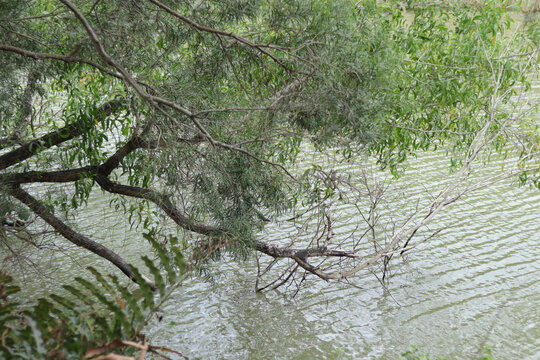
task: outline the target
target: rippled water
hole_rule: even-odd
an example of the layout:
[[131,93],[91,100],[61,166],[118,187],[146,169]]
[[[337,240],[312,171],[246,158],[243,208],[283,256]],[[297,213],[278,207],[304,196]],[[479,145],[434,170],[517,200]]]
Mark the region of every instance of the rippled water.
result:
[[[496,359],[540,359],[540,191],[503,181],[490,188],[473,193],[438,216],[432,227],[459,222],[456,226],[410,252],[405,261],[396,261],[387,292],[373,274],[365,273],[354,279],[355,287],[346,284],[310,279],[295,298],[284,292],[254,293],[256,266],[253,258],[244,262],[226,261],[212,266],[219,273],[210,280],[199,277],[188,279],[163,310],[164,318],[147,330],[152,342],[173,348],[192,358],[215,359],[323,359],[342,358],[393,359],[413,345],[434,356],[446,356],[450,359],[472,359],[484,343],[491,345]],[[145,253],[148,247],[136,229],[130,231],[127,222],[114,216],[108,206],[109,198],[97,192],[75,223],[80,231],[113,248],[130,261]],[[45,250],[29,252],[30,259],[48,258],[51,269],[41,277],[32,272],[18,274],[25,285],[23,297],[30,300],[51,291],[58,291],[58,284],[71,282],[74,275],[85,275],[84,266],[90,264],[111,272],[110,266],[92,254],[66,245],[70,257]],[[417,197],[425,199],[427,193],[436,194],[449,179],[448,161],[443,152],[429,152],[411,160],[405,176],[394,186],[401,191],[401,201],[392,211],[399,213],[414,205]],[[295,230],[291,224],[283,222],[268,225],[261,236],[268,242],[281,242]],[[502,164],[496,161],[481,169],[479,176],[499,172]],[[345,235],[353,229],[355,221],[335,226],[337,235]],[[341,214],[354,214],[354,208],[341,207]],[[324,161],[313,154],[313,162]],[[66,244],[57,238],[56,243]]]
[[[254,292],[256,267],[254,259],[243,262],[227,261],[213,266],[221,272],[210,281],[197,277],[189,279],[164,308],[164,319],[149,329],[148,334],[154,343],[177,349],[191,358],[216,359],[295,359],[340,358],[396,358],[412,344],[433,355],[447,356],[451,359],[473,358],[484,342],[492,346],[496,359],[540,359],[540,191],[516,186],[507,182],[472,194],[440,215],[433,226],[461,220],[458,225],[412,251],[405,262],[398,261],[393,269],[388,292],[370,273],[362,274],[354,280],[355,287],[334,282],[326,283],[311,277],[296,297],[278,292],[259,294]],[[91,200],[89,207],[77,221],[82,221],[79,230],[112,247],[121,249],[120,253],[131,261],[146,252],[147,246],[136,230],[130,232],[124,221],[112,216],[107,207],[109,198],[101,195]],[[64,256],[41,251],[33,256],[50,256],[54,260],[47,262],[56,268],[54,280],[38,277],[32,272],[26,279],[25,293],[29,299],[57,289],[59,283],[70,283],[74,275],[84,275],[84,266],[90,264],[110,271],[110,266],[87,252],[67,246],[74,261]],[[423,154],[410,162],[410,168],[397,185],[406,191],[412,204],[417,196],[425,198],[426,190],[435,194],[449,176],[447,158],[441,152]],[[293,226],[285,222],[269,225],[262,236],[268,241],[281,241],[294,231]],[[335,228],[337,235],[343,235],[352,230],[352,224],[344,224]],[[500,164],[496,162],[483,169],[483,173],[500,171]],[[340,209],[344,214],[355,209]]]
[[[244,358],[257,359],[291,358],[301,359],[350,357],[355,358],[396,358],[412,344],[434,355],[444,355],[450,358],[473,358],[484,342],[492,346],[497,359],[540,359],[540,283],[537,278],[540,268],[540,192],[502,182],[486,191],[475,193],[440,216],[437,221],[441,223],[460,218],[459,225],[412,252],[407,261],[396,266],[387,293],[373,275],[367,274],[355,280],[356,288],[344,284],[328,283],[312,279],[294,299],[277,293],[255,294],[254,289],[255,264],[251,262],[241,264],[229,263],[214,284],[196,279],[190,280],[165,310],[165,319],[151,329],[150,336],[159,343],[183,350],[187,356],[222,359]],[[439,153],[423,155],[411,163],[411,169],[402,181],[412,195],[425,193],[427,187],[433,191],[440,185],[440,179],[448,177],[448,160]],[[279,241],[288,230],[284,224],[278,229],[266,228],[265,239]],[[486,172],[500,170],[499,164],[494,164],[482,170]]]

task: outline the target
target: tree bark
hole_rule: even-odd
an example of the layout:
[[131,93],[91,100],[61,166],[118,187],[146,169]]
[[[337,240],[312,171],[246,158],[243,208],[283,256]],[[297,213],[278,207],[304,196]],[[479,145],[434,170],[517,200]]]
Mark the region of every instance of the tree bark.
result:
[[[13,187],[10,194],[26,205],[36,214],[40,217],[65,238],[69,241],[76,245],[84,248],[107,260],[113,264],[132,280],[136,282],[136,279],[130,265],[125,262],[120,256],[111,250],[104,246],[73,230],[53,214],[41,203],[20,187]],[[154,290],[156,289],[155,285],[149,280],[145,279],[146,283]]]
[[[75,122],[53,132],[47,134],[37,139],[32,140],[20,147],[5,154],[0,157],[0,170],[2,170],[13,165],[21,162],[33,156],[42,148],[50,148],[72,139],[80,135],[84,132],[84,126],[79,122]],[[99,110],[99,118],[95,120],[101,121],[120,107],[120,100],[113,100],[101,106]]]

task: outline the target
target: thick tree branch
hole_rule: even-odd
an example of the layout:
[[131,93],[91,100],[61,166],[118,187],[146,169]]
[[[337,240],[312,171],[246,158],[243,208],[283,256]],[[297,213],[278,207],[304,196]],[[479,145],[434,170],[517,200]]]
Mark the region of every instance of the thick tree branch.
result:
[[[111,250],[79,233],[76,232],[55,216],[42,204],[28,193],[18,186],[11,189],[10,194],[27,206],[65,238],[69,241],[76,245],[87,249],[99,256],[106,259],[113,264],[132,280],[137,281],[129,265],[117,254]],[[155,289],[155,285],[150,281],[145,279],[150,286]]]
[[[84,126],[80,120],[55,131],[33,140],[18,148],[0,156],[0,170],[2,170],[13,165],[21,162],[31,157],[40,151],[55,146],[72,139],[80,135],[84,132]],[[121,100],[113,100],[99,107],[97,122],[102,121],[121,106]]]
[[112,171],[118,167],[122,159],[123,159],[130,153],[134,150],[141,148],[154,148],[156,144],[153,144],[142,139],[138,136],[134,135],[119,149],[101,165],[99,167],[99,171],[101,175],[109,176]]
[[[296,181],[296,178],[282,165],[265,160],[245,150],[226,143],[214,140],[213,138],[197,119],[197,117],[190,111],[168,100],[150,94],[141,88],[128,71],[107,54],[97,35],[88,21],[68,0],[60,0],[77,18],[83,26],[103,61],[112,66],[121,73],[124,80],[128,82],[139,95],[158,111],[167,117],[171,117],[157,105],[160,104],[170,107],[189,117],[197,128],[213,146],[218,146],[233,151],[240,152],[260,162],[279,168]],[[258,49],[278,62],[280,61],[261,48],[262,46],[253,43],[246,39],[231,33],[223,32],[201,26],[193,22],[190,25],[197,27],[201,30],[231,37],[248,45]],[[168,12],[184,21],[190,20],[168,8],[164,5],[156,1],[151,1],[156,5],[161,7]],[[287,91],[305,80],[305,77],[294,82],[290,85],[286,87]],[[278,98],[274,103],[281,99],[281,93]],[[57,59],[62,60],[60,56],[56,56]]]
[[[98,176],[97,181],[102,188],[109,192],[132,197],[144,199],[152,202],[158,206],[179,226],[187,230],[207,236],[214,236],[229,237],[226,231],[217,227],[197,222],[190,219],[180,212],[169,199],[166,195],[147,189],[137,187],[118,184],[111,181],[106,176]],[[304,259],[311,257],[339,257],[356,258],[354,252],[348,251],[331,250],[325,247],[306,249],[299,249],[281,248],[277,246],[260,241],[256,241],[254,245],[255,250],[259,251],[275,258],[291,258],[298,262],[298,264],[307,270],[323,278],[325,274],[321,272],[311,265]]]
[[48,172],[38,171],[32,171],[21,173],[0,174],[0,183],[9,184],[7,185],[13,186],[25,183],[62,183],[73,182],[81,179],[83,176],[91,174],[97,174],[99,168],[96,166],[86,166],[80,168]]
[[[134,139],[131,145],[127,144],[108,160],[109,165],[104,167],[105,172],[101,172],[101,167],[89,166],[76,169],[48,172],[41,172],[35,171],[24,173],[2,175],[0,179],[3,183],[13,186],[16,190],[12,195],[31,208],[37,215],[41,217],[69,240],[79,246],[84,247],[101,256],[101,252],[96,252],[91,240],[79,234],[74,235],[74,231],[70,229],[28,194],[18,187],[19,183],[48,182],[62,183],[76,181],[89,174],[94,174],[97,182],[105,191],[116,194],[148,200],[160,207],[177,225],[184,229],[206,236],[214,236],[229,237],[226,231],[217,227],[195,221],[190,219],[177,209],[166,195],[149,189],[119,184],[111,181],[107,177],[110,164],[115,163],[122,154],[127,155],[127,149],[134,149],[138,147],[132,144],[146,145],[146,143]],[[348,251],[330,250],[325,247],[306,249],[281,248],[277,246],[256,240],[254,249],[274,258],[290,258],[295,260],[307,270],[316,269],[304,260],[310,257],[340,257],[355,258],[354,252]],[[114,263],[110,258],[103,256],[108,260]]]
[[13,186],[19,185],[25,183],[36,183],[40,182],[53,183],[64,183],[77,181],[84,177],[95,177],[98,173],[104,176],[108,176],[113,170],[117,168],[121,160],[135,149],[144,148],[155,148],[157,144],[142,140],[138,136],[134,136],[123,146],[119,149],[100,166],[88,166],[72,169],[48,172],[44,171],[32,171],[17,173],[0,174],[0,183],[4,183]]
[[168,196],[149,189],[125,185],[123,185],[113,182],[103,175],[98,175],[96,180],[103,189],[108,192],[147,200],[152,202],[158,206],[179,226],[185,229],[201,234],[209,236],[222,236],[227,235],[225,231],[216,227],[193,221],[180,212],[169,199]]
[[295,258],[305,259],[309,257],[341,257],[356,258],[354,252],[350,251],[331,250],[326,247],[311,248],[303,249],[281,248],[276,246],[272,244],[268,244],[261,241],[257,241],[255,246],[256,250],[275,258],[286,258],[297,259]]

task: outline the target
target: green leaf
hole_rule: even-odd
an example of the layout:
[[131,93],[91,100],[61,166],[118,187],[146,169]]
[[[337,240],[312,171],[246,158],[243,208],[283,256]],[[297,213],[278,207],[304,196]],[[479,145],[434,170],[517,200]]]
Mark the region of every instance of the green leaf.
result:
[[144,233],[143,235],[151,244],[157,253],[160,259],[162,264],[167,272],[168,276],[169,283],[174,283],[176,280],[176,274],[174,269],[171,265],[169,257],[162,245],[158,243],[158,242],[152,235],[148,233]]
[[76,304],[68,299],[60,296],[56,294],[51,294],[50,296],[53,300],[62,305],[66,308],[73,311],[77,311],[78,308]]
[[109,275],[115,285],[117,290],[119,291],[122,297],[120,301],[126,300],[128,305],[125,309],[134,315],[132,316],[140,322],[144,321],[144,315],[142,314],[140,305],[137,302],[137,298],[123,286],[119,282],[117,277],[113,275]]
[[133,267],[132,266],[132,270],[134,274],[135,278],[145,300],[145,302],[143,302],[143,307],[148,308],[153,308],[154,306],[154,295],[151,288],[146,282],[144,278],[140,273],[137,268]]
[[114,296],[114,289],[110,283],[101,275],[101,273],[91,266],[90,266],[86,268],[91,272],[104,288],[108,290],[110,294]]
[[184,274],[186,270],[186,265],[184,257],[182,253],[177,247],[173,247],[172,250],[174,252],[175,258],[175,263],[179,270],[180,275]]
[[[75,280],[89,290],[100,302],[102,304],[106,306],[106,308],[113,312],[117,317],[124,327],[125,330],[129,330],[131,328],[126,316],[122,309],[121,309],[114,303],[108,299],[103,295],[99,289],[98,289],[91,283],[85,279],[76,276]],[[117,319],[110,319],[114,321]]]
[[91,301],[87,295],[83,293],[78,289],[70,285],[63,285],[62,287],[72,294],[77,298],[87,305],[93,308],[94,302]]
[[143,256],[142,259],[153,275],[154,277],[154,281],[160,293],[160,296],[164,297],[165,287],[164,280],[162,276],[161,275],[159,270],[147,256]]

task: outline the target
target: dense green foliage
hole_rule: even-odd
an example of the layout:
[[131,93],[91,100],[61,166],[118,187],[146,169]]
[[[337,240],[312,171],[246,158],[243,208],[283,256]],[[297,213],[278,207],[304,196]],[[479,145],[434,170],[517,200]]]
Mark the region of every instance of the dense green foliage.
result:
[[[152,234],[169,233],[171,220],[179,231],[193,232],[206,241],[185,243],[183,250],[201,254],[201,249],[222,249],[244,257],[254,248],[271,256],[293,258],[306,270],[316,274],[317,269],[295,255],[286,255],[256,238],[265,217],[274,218],[300,204],[316,206],[322,199],[335,195],[336,184],[311,173],[295,174],[294,162],[303,144],[309,143],[322,151],[335,147],[347,158],[369,154],[398,177],[408,156],[422,150],[444,147],[450,153],[455,171],[471,172],[471,163],[497,153],[517,159],[509,174],[540,188],[540,131],[535,112],[537,104],[524,108],[519,101],[520,92],[530,90],[530,74],[538,70],[538,21],[525,22],[517,32],[503,2],[488,1],[482,7],[413,5],[410,13],[401,12],[395,2],[299,0],[232,1],[50,1],[3,1],[0,5],[0,221],[13,225],[35,214],[67,239],[106,258],[139,283],[146,301],[140,303],[113,278],[113,284],[94,271],[101,288],[83,279],[75,279],[86,291],[66,286],[77,301],[87,302],[89,292],[99,300],[100,310],[89,303],[82,307],[60,297],[40,301],[34,308],[13,317],[14,304],[3,299],[2,321],[12,321],[2,340],[4,354],[53,357],[70,341],[74,357],[115,340],[136,339],[156,303],[169,296],[159,269],[149,259],[145,260],[160,293],[157,301],[136,269],[61,222],[84,204],[97,188],[112,194],[111,205],[134,226],[141,226]],[[177,271],[161,247],[154,244],[170,283],[176,284]],[[385,252],[396,251],[414,229],[391,242]],[[52,183],[45,194],[26,184]],[[328,257],[327,248],[309,244],[305,247]],[[11,241],[10,232],[1,227],[0,241]],[[95,314],[105,309],[114,314],[108,319]],[[126,301],[125,307],[112,301],[117,295]],[[5,284],[4,294],[17,290]],[[210,251],[208,255],[218,257],[220,251]],[[37,199],[25,191],[35,191]]]
[[[14,165],[10,171],[50,168],[59,169],[101,165],[119,146],[150,123],[147,138],[162,145],[154,151],[134,151],[125,157],[111,176],[128,180],[129,185],[158,188],[183,200],[183,211],[191,218],[204,219],[244,239],[251,239],[253,226],[259,222],[258,210],[274,214],[291,206],[285,186],[290,181],[281,171],[256,159],[287,165],[297,155],[302,139],[309,138],[319,145],[343,145],[375,152],[382,163],[394,170],[412,152],[448,142],[458,150],[468,147],[491,113],[485,111],[494,93],[500,94],[528,81],[521,69],[521,58],[503,58],[510,50],[531,51],[536,44],[521,37],[504,37],[511,21],[503,9],[493,4],[480,9],[426,7],[415,10],[413,22],[394,9],[376,7],[375,2],[321,1],[220,2],[203,4],[175,3],[176,11],[206,27],[248,35],[251,44],[273,44],[255,48],[239,42],[236,38],[202,31],[158,10],[155,6],[133,2],[74,2],[87,17],[108,55],[119,62],[147,91],[189,110],[214,141],[194,147],[193,142],[209,142],[190,116],[163,105],[155,109],[124,81],[82,62],[38,61],[4,51],[2,59],[2,134],[7,138],[20,119],[23,106],[13,106],[13,101],[24,103],[24,79],[37,77],[35,88],[46,105],[38,127],[49,131],[71,124],[81,127],[81,136],[57,148],[40,151],[40,156]],[[13,19],[58,12],[53,21],[32,20],[6,23],[1,42],[37,53],[67,54],[77,49],[74,57],[105,66],[84,28],[70,12],[53,1],[23,2],[3,2],[2,17]],[[65,196],[50,200],[52,206],[71,208],[83,203],[96,183],[79,179],[68,203]],[[112,101],[119,104],[102,122],[97,120],[101,106]],[[37,133],[27,125],[19,142],[30,139]],[[501,148],[513,139],[500,138],[495,145]],[[298,85],[286,94],[279,93],[297,80]],[[501,75],[495,84],[492,77]]]
[[[2,346],[0,346],[0,359],[39,359],[43,358],[60,359],[89,359],[103,354],[118,353],[132,355],[145,349],[136,345],[147,346],[142,331],[145,325],[155,320],[162,305],[167,299],[181,284],[185,277],[186,265],[175,238],[171,237],[171,249],[166,249],[149,234],[145,234],[160,257],[154,261],[147,257],[142,257],[153,277],[158,290],[158,295],[143,281],[139,272],[135,270],[136,277],[140,280],[140,287],[136,289],[129,288],[114,275],[105,276],[92,267],[87,268],[96,280],[91,281],[87,278],[74,277],[76,284],[64,285],[64,289],[71,294],[71,299],[51,293],[49,298],[39,299],[34,307],[22,307],[11,299],[20,289],[12,284],[12,278],[0,272],[0,323],[2,323]],[[151,353],[159,351],[174,352],[170,349],[147,347],[146,351]],[[158,270],[154,262],[160,266],[162,270]]]

